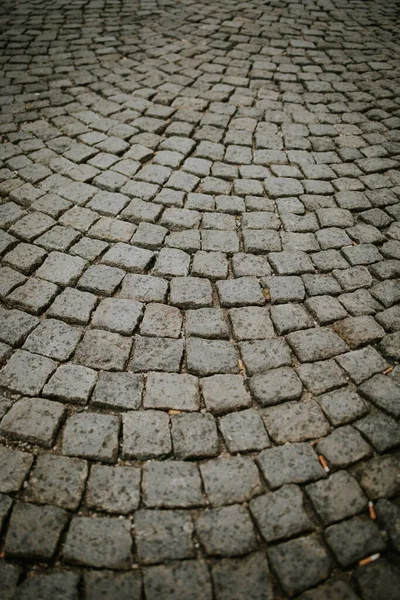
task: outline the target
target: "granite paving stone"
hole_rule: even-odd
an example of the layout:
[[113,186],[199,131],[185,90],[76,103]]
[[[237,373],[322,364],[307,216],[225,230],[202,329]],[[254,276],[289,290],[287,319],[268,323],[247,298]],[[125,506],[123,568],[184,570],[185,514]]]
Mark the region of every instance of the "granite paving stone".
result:
[[290,595],[316,585],[328,577],[331,569],[332,561],[327,551],[320,540],[317,536],[312,535],[310,536],[302,537],[279,544],[270,549],[269,556],[272,567],[276,572],[279,579],[285,591]]
[[348,566],[356,561],[381,551],[385,549],[386,544],[382,536],[376,523],[364,516],[365,517],[354,517],[351,519],[328,527],[326,531],[326,541],[340,564],[344,566]]
[[13,405],[2,420],[0,426],[0,434],[10,439],[19,440],[46,447],[51,447],[54,441],[59,428],[65,414],[65,407],[60,403],[48,400],[37,398],[22,398],[13,404]]
[[59,361],[64,361],[71,357],[82,336],[82,332],[81,328],[75,327],[55,319],[46,319],[29,335],[24,344],[23,348],[33,353],[43,355]]
[[263,554],[257,552],[243,558],[239,558],[219,559],[212,567],[212,576],[214,584],[214,588],[217,600],[241,600],[244,596],[250,600],[269,600],[273,597],[272,580],[268,566],[267,560]]
[[36,464],[32,472],[27,486],[23,493],[24,500],[40,504],[49,504],[58,506],[65,509],[74,510],[78,507],[81,499],[88,474],[88,467],[86,461],[79,459],[53,455],[51,454],[45,454],[38,457]]
[[261,450],[270,446],[270,441],[261,417],[254,409],[248,409],[237,412],[233,412],[222,417],[219,421],[219,428],[222,434],[226,447],[231,453],[246,452]]
[[377,500],[380,498],[389,498],[398,494],[400,487],[400,464],[397,457],[390,455],[385,455],[372,458],[355,466],[354,473],[361,486],[367,495],[372,500]]
[[399,445],[400,438],[400,426],[397,420],[396,420],[382,411],[375,410],[354,423],[355,426],[363,435],[375,448],[379,452],[383,452]]
[[187,511],[179,510],[154,510],[140,509],[135,514],[135,539],[137,546],[139,559],[142,563],[147,564],[158,563],[167,560],[189,559],[195,557],[195,550],[193,540],[193,526],[190,515]]
[[92,316],[91,323],[94,328],[103,329],[125,335],[131,335],[137,326],[141,318],[143,309],[143,305],[136,301],[127,299],[111,298],[106,298],[100,302]]
[[301,489],[295,485],[284,485],[277,491],[265,494],[251,500],[250,505],[250,510],[260,530],[262,537],[267,543],[291,537],[312,530],[313,526],[303,506],[304,501]]
[[62,449],[63,453],[70,456],[75,456],[97,460],[101,460],[108,463],[116,460],[118,449],[118,435],[120,427],[119,420],[116,416],[91,413],[78,413],[68,418],[63,432]]
[[0,456],[2,467],[0,475],[0,492],[6,494],[6,493],[15,492],[19,490],[28,474],[33,462],[33,457],[28,453],[12,448],[8,448],[3,445],[0,449]]
[[323,394],[316,399],[331,423],[336,426],[348,423],[368,413],[369,407],[360,396],[349,388],[342,388]]
[[127,409],[134,410],[140,407],[142,400],[142,395],[144,384],[142,375],[125,372],[112,372],[104,371],[99,373],[98,379],[91,398],[91,404],[96,406],[120,409]]
[[83,516],[73,516],[62,551],[63,559],[66,563],[70,563],[99,568],[126,569],[132,560],[131,549],[132,542],[130,529],[131,525],[128,519],[114,519],[103,517],[95,519]]
[[306,486],[306,491],[318,516],[325,525],[342,520],[359,513],[363,512],[367,506],[367,499],[355,478],[345,471],[338,471],[330,475],[328,479],[319,481]]
[[304,440],[322,437],[328,433],[329,429],[329,424],[318,405],[314,400],[308,400],[304,402],[286,402],[278,406],[270,407],[263,410],[262,415],[267,431],[276,444],[304,441]]
[[24,580],[18,587],[15,598],[19,598],[19,600],[27,600],[33,597],[58,597],[63,600],[67,600],[76,598],[78,593],[79,575],[68,571],[55,572],[51,572],[44,574],[37,574]]
[[15,504],[11,514],[10,521],[5,540],[5,552],[7,556],[34,560],[37,559],[50,560],[54,555],[58,541],[62,532],[68,521],[68,513],[61,508],[47,505],[39,506],[32,504],[19,501]]
[[211,578],[205,561],[201,560],[186,560],[181,562],[154,566],[144,569],[144,587],[146,594],[149,598],[163,598],[170,600],[212,600],[212,595]]
[[169,416],[165,412],[153,410],[148,410],[143,412],[129,412],[123,415],[123,434],[122,453],[124,458],[137,459],[147,459],[166,456],[170,453],[172,448],[169,424]]
[[119,371],[124,369],[128,360],[132,342],[132,340],[117,333],[94,329],[85,332],[84,336],[77,348],[74,357],[74,361],[85,366],[97,369],[102,369],[114,371]]
[[395,600],[398,593],[398,588],[400,581],[400,574],[398,568],[391,563],[385,560],[381,560],[375,564],[369,565],[365,568],[357,568],[356,573],[356,579],[365,600],[385,598],[388,600]]
[[323,455],[332,467],[336,468],[345,467],[360,460],[371,454],[371,448],[358,431],[348,424],[344,426],[336,429],[321,441],[317,445],[317,451]]
[[252,497],[258,495],[261,491],[261,483],[257,467],[250,458],[236,456],[238,457],[220,458],[208,461],[200,466],[201,475],[203,480],[205,491],[212,506],[221,506],[249,501]]
[[281,367],[262,373],[253,375],[249,381],[250,390],[257,401],[262,407],[278,404],[284,401],[297,399],[302,395],[303,386],[294,369],[290,367]]
[[287,483],[297,483],[299,484],[320,479],[325,476],[325,472],[320,464],[317,456],[310,444],[304,442],[300,442],[267,449],[260,453],[257,459],[258,464],[265,479],[270,488],[275,489]]
[[138,508],[140,497],[140,469],[133,467],[115,466],[95,465],[91,467],[90,474],[87,484],[85,502],[89,508],[110,513],[123,514],[127,514]]
[[110,570],[95,570],[93,571],[87,570],[84,575],[84,588],[87,600],[96,600],[96,598],[103,597],[109,599],[117,597],[123,600],[128,600],[132,598],[140,598],[142,584],[141,575],[138,571],[122,572],[114,572]]
[[205,502],[202,492],[200,474],[197,465],[192,463],[180,461],[174,461],[172,462],[150,462],[145,465],[143,469],[142,490],[144,505],[149,508],[185,508],[203,506]]
[[251,398],[244,385],[243,379],[240,375],[219,374],[200,379],[200,386],[206,407],[212,414],[221,415],[232,412],[241,408],[248,408],[251,404]]
[[234,504],[230,506],[210,509],[205,510],[195,522],[195,528],[197,536],[207,555],[216,556],[233,556],[245,554],[255,549],[256,545],[256,540],[254,528],[249,514],[247,509],[239,505]]

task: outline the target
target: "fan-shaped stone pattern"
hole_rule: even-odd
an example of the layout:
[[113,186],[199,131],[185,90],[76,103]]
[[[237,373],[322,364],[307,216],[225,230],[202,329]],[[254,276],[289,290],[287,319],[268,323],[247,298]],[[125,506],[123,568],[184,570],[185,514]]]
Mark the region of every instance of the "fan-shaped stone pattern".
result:
[[[2,598],[49,598],[179,600],[377,599],[394,600],[398,595],[400,465],[399,350],[400,321],[399,30],[395,1],[360,3],[256,0],[238,1],[126,0],[3,1],[0,7],[0,422],[0,577]],[[370,565],[356,565],[378,551],[382,558]],[[368,518],[369,501],[375,503],[377,521]]]

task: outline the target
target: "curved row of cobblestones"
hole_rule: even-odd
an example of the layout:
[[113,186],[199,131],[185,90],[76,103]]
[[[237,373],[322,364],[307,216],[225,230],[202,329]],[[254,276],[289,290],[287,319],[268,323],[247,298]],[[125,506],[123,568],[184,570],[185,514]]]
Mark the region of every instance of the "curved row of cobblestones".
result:
[[400,283],[400,70],[397,2],[322,0],[220,0],[33,0],[7,1],[0,8],[0,301],[0,600],[40,600],[397,600],[400,587]]

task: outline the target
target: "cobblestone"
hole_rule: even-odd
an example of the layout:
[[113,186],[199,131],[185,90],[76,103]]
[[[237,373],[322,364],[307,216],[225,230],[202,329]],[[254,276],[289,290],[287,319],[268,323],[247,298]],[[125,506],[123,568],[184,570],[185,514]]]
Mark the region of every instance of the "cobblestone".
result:
[[[358,3],[254,0],[244,3],[200,0],[196,5],[168,0],[76,0],[72,3],[21,0],[0,6],[0,299],[0,535],[2,596],[24,600],[29,598],[187,600],[329,600],[393,600],[398,597],[399,394],[399,285],[400,269],[398,32],[395,1]],[[371,564],[357,566],[357,561],[376,551],[383,555]],[[377,521],[367,518],[368,500],[375,502]]]

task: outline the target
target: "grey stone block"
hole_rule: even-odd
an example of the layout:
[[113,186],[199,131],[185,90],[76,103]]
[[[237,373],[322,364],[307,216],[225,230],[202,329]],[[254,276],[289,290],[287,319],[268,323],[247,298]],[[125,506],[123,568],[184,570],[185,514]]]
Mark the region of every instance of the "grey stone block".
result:
[[219,506],[247,502],[261,491],[261,483],[257,468],[251,459],[246,457],[231,457],[219,459],[211,460],[201,465],[200,469],[206,493],[212,506]]
[[61,321],[53,319],[47,319],[40,324],[28,337],[24,344],[23,348],[32,352],[39,354],[61,361],[67,360],[73,353],[82,335],[82,329],[71,326]]
[[144,587],[146,595],[150,598],[161,598],[163,596],[169,600],[181,600],[186,597],[191,600],[212,600],[212,593],[211,580],[206,563],[202,560],[189,560],[176,563],[147,567],[144,571]]
[[201,308],[203,309],[191,310],[186,311],[186,335],[188,336],[223,339],[229,339],[229,329],[222,310],[210,308]]
[[181,461],[175,461],[171,462],[148,462],[143,468],[142,492],[144,505],[149,508],[185,508],[203,506],[205,503],[202,493],[201,486],[201,480],[197,465],[192,463],[188,463]]
[[38,506],[17,501],[14,507],[11,515],[6,537],[4,549],[6,554],[11,557],[37,560],[39,559],[50,560],[54,554],[61,534],[68,520],[68,513],[64,510],[60,508],[52,506]]
[[272,579],[268,568],[268,564],[265,556],[261,553],[255,553],[243,558],[219,559],[212,567],[212,575],[214,584],[214,588],[217,600],[242,600],[243,597],[249,600],[271,600],[273,596]]
[[295,485],[285,485],[277,491],[259,496],[250,501],[250,510],[252,515],[255,520],[263,538],[267,543],[291,537],[312,530],[314,527],[304,508],[304,503],[303,494],[300,488]]
[[132,560],[131,549],[132,542],[131,533],[131,525],[128,519],[115,519],[101,517],[96,519],[82,516],[73,516],[62,551],[63,559],[68,563],[98,568],[127,569],[130,565]]
[[0,449],[0,459],[2,467],[0,474],[0,493],[7,493],[19,491],[33,463],[33,457],[29,454],[13,448],[8,448],[3,445]]
[[292,360],[291,354],[289,348],[284,340],[280,339],[269,339],[267,340],[260,340],[241,342],[239,345],[241,354],[246,367],[247,372],[252,375],[283,366],[291,364]]
[[222,374],[235,373],[239,373],[238,358],[238,354],[233,344],[227,341],[213,340],[208,340],[201,338],[188,338],[186,342],[187,364],[188,372],[201,376],[213,375],[218,373]]
[[308,363],[303,363],[298,368],[298,374],[308,390],[316,395],[347,384],[347,379],[335,361],[330,360]]
[[190,515],[186,511],[178,510],[151,510],[141,509],[136,512],[135,517],[135,537],[139,559],[142,563],[147,564],[158,563],[162,561],[171,560],[186,559],[195,557],[195,550],[192,537],[193,531],[193,525]]
[[128,360],[132,343],[131,339],[123,336],[119,334],[101,330],[88,330],[85,334],[75,353],[74,360],[78,363],[92,368],[116,371],[124,369]]
[[234,412],[219,419],[219,428],[222,434],[226,446],[229,452],[233,454],[240,452],[248,452],[263,449],[270,446],[270,441],[262,420],[259,414],[253,409],[249,409],[238,412]]
[[182,324],[182,317],[178,308],[156,303],[147,304],[145,311],[143,320],[140,329],[140,334],[157,337],[166,337],[179,338]]
[[142,400],[142,395],[144,384],[142,375],[125,372],[100,372],[96,386],[91,399],[91,404],[103,407],[135,410],[140,407]]
[[349,425],[336,429],[321,441],[317,445],[317,451],[325,457],[332,467],[337,468],[345,467],[358,461],[370,455],[371,453],[371,448],[358,432]]
[[237,340],[258,339],[262,339],[274,337],[275,332],[269,315],[269,311],[267,307],[247,307],[234,308],[229,311],[229,315],[232,325],[234,336]]
[[312,362],[318,360],[322,360],[331,358],[348,350],[348,346],[339,336],[329,329],[318,328],[316,329],[310,329],[306,331],[300,331],[291,333],[287,336],[287,340],[301,362]]
[[195,528],[197,536],[207,555],[222,556],[233,556],[245,554],[256,549],[256,539],[253,525],[247,509],[239,505],[230,506],[206,510],[195,520]]
[[288,483],[295,483],[300,484],[320,479],[326,476],[325,472],[321,466],[315,453],[310,444],[304,442],[285,445],[265,450],[259,454],[257,461],[265,479],[269,487],[274,489]]
[[243,383],[243,378],[239,375],[227,375],[222,374],[204,378],[200,380],[201,389],[207,409],[212,413],[218,415],[228,413],[241,408],[248,408],[251,404],[251,399]]
[[195,411],[199,410],[200,402],[197,378],[192,375],[186,374],[177,374],[149,373],[147,381],[144,403],[144,408],[173,409],[171,410]]
[[358,395],[350,389],[346,388],[342,388],[322,395],[317,399],[322,409],[330,421],[334,426],[346,424],[362,416],[368,412],[368,406]]
[[269,556],[272,566],[278,577],[285,591],[290,594],[302,591],[318,583],[327,578],[330,572],[332,563],[331,558],[317,536],[306,536],[282,543],[270,549]]
[[295,371],[290,367],[282,367],[277,369],[272,369],[264,373],[255,374],[250,378],[249,383],[250,390],[257,401],[262,407],[278,404],[283,401],[298,399],[302,395],[303,386]]
[[24,493],[24,500],[40,504],[50,504],[58,506],[65,509],[76,510],[80,502],[88,474],[88,467],[86,461],[78,459],[49,454],[45,454],[38,457],[36,464]]
[[344,566],[348,566],[357,561],[385,549],[386,544],[382,536],[376,523],[365,517],[353,517],[353,518],[338,524],[327,527],[325,534],[326,540],[340,565]]
[[183,343],[182,339],[161,338],[153,338],[136,335],[135,338],[133,358],[130,368],[135,372],[139,372],[152,370],[156,371],[179,372],[183,353]]
[[91,413],[80,413],[70,416],[64,428],[62,444],[62,452],[67,455],[73,456],[77,456],[105,462],[115,462],[117,457],[118,449],[118,436],[120,425],[119,420],[116,416]]
[[125,458],[143,460],[152,458],[168,456],[172,449],[168,415],[162,411],[148,410],[146,411],[130,412],[123,415],[123,434],[122,453]]
[[110,513],[123,514],[130,513],[138,508],[140,499],[140,480],[141,478],[140,469],[133,467],[116,466],[92,465],[89,479],[88,479],[86,495],[86,504],[89,508]]
[[219,451],[219,443],[217,429],[214,417],[208,414],[183,414],[181,415],[174,415],[171,417],[172,431],[172,437],[174,452],[176,458],[187,459],[211,457],[217,455]]
[[0,427],[0,433],[8,438],[27,442],[41,446],[48,447],[52,446],[66,410],[62,404],[55,402],[38,398],[24,398],[16,401],[2,420]]
[[135,300],[116,298],[106,298],[100,302],[92,317],[92,326],[96,328],[103,329],[126,335],[132,335],[141,318],[143,309],[143,305]]
[[306,487],[306,491],[318,516],[325,525],[342,520],[364,511],[368,503],[367,499],[356,480],[350,474],[345,471],[339,471],[334,473],[327,479],[311,484]]

